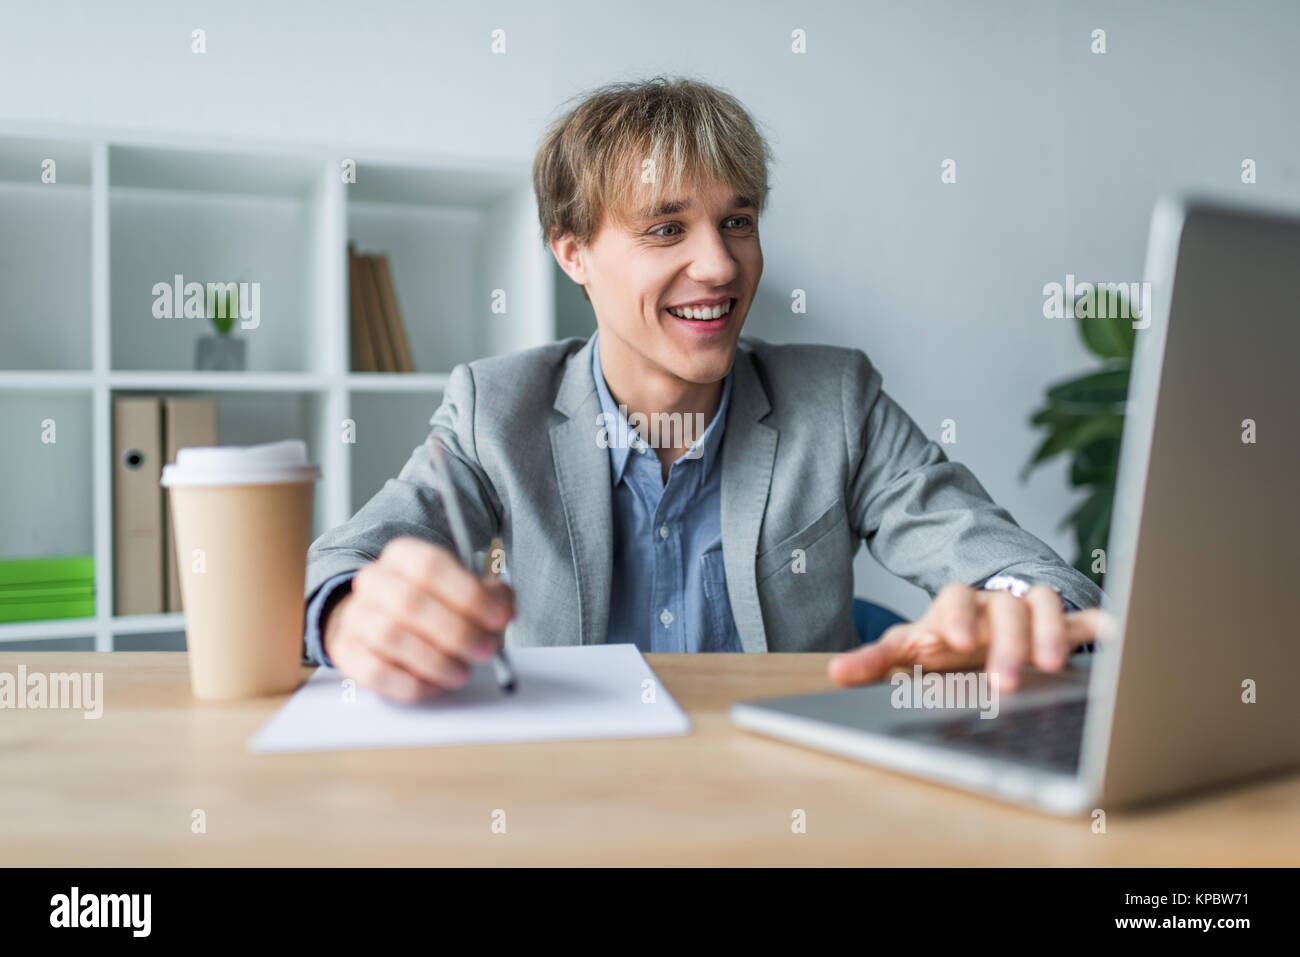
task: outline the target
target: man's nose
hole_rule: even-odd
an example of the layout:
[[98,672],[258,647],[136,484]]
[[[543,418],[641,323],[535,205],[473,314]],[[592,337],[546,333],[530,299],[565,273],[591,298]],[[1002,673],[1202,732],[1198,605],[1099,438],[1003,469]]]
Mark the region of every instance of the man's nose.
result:
[[696,231],[691,252],[691,264],[688,274],[692,279],[704,285],[723,285],[731,281],[736,277],[739,267],[723,238],[716,230]]

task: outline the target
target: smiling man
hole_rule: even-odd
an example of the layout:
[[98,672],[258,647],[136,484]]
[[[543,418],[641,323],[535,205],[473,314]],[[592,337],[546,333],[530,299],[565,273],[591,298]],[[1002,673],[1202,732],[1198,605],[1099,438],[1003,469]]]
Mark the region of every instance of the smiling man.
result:
[[[605,87],[584,98],[549,130],[535,159],[534,182],[543,236],[561,266],[595,308],[597,334],[457,366],[432,421],[475,543],[503,539],[511,584],[486,582],[459,566],[424,446],[358,514],[314,543],[308,556],[306,654],[397,700],[414,700],[466,683],[470,665],[491,658],[503,628],[510,646],[633,642],[644,651],[836,651],[830,675],[840,683],[879,680],[896,668],[952,669],[985,666],[1013,689],[1025,664],[1059,670],[1071,649],[1096,637],[1098,589],[993,503],[972,474],[946,456],[881,389],[881,376],[861,350],[826,346],[776,345],[740,337],[764,267],[757,223],[768,194],[769,149],[737,100],[702,82],[656,80]],[[863,542],[883,566],[936,596],[927,613],[861,648],[852,622],[853,556]]]

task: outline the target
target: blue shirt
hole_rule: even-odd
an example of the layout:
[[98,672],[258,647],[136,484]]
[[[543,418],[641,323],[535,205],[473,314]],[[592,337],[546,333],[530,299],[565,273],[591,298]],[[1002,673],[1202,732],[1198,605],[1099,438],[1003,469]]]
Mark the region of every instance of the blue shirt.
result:
[[[602,410],[609,447],[612,494],[613,557],[608,641],[634,643],[642,652],[742,652],[729,604],[723,562],[721,527],[721,447],[732,382],[732,372],[724,378],[719,408],[701,434],[696,425],[703,415],[684,418],[678,427],[687,438],[695,438],[686,453],[672,463],[665,483],[658,455],[638,435],[611,396],[600,367],[598,333],[592,353],[592,370]],[[655,429],[648,430],[653,442]]]

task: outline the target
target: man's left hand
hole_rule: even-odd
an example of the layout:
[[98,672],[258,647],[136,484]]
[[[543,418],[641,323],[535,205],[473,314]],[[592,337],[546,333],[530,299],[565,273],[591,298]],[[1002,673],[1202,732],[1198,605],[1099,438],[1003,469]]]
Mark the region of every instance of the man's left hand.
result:
[[921,620],[893,625],[875,642],[830,659],[829,676],[840,685],[860,684],[886,679],[897,670],[910,671],[918,663],[924,671],[968,671],[984,667],[997,676],[1000,687],[1008,691],[1018,687],[1024,666],[1031,664],[1045,671],[1060,671],[1075,648],[1102,637],[1103,614],[1098,608],[1066,613],[1060,595],[1045,585],[1035,585],[1019,599],[1004,591],[987,591],[954,584],[942,588]]

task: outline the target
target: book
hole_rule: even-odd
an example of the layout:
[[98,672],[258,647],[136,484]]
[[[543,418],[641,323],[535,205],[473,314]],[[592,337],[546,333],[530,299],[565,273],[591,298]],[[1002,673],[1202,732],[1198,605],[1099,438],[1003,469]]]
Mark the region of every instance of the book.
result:
[[157,398],[118,398],[113,399],[113,608],[116,615],[149,614],[162,613],[165,604],[164,539],[163,502],[160,481],[163,454],[161,406]]
[[389,341],[393,344],[396,372],[410,373],[414,371],[409,345],[402,320],[390,271],[387,256],[382,253],[371,257],[375,280]]
[[366,298],[364,292],[359,257],[351,243],[348,247],[349,262],[350,336],[352,361],[351,366],[353,371],[368,372],[378,371],[377,357],[366,314]]
[[360,285],[365,304],[364,312],[371,339],[375,347],[377,372],[393,372],[398,371],[395,349],[389,335],[379,294],[374,261],[371,257],[362,255],[357,258]]
[[[175,464],[177,451],[185,447],[214,446],[218,444],[218,420],[216,400],[208,398],[165,398],[163,402],[163,423],[166,464]],[[172,527],[170,505],[166,489],[163,489],[163,502],[165,533],[165,558],[167,573],[165,608],[170,612],[183,611],[174,533]]]

